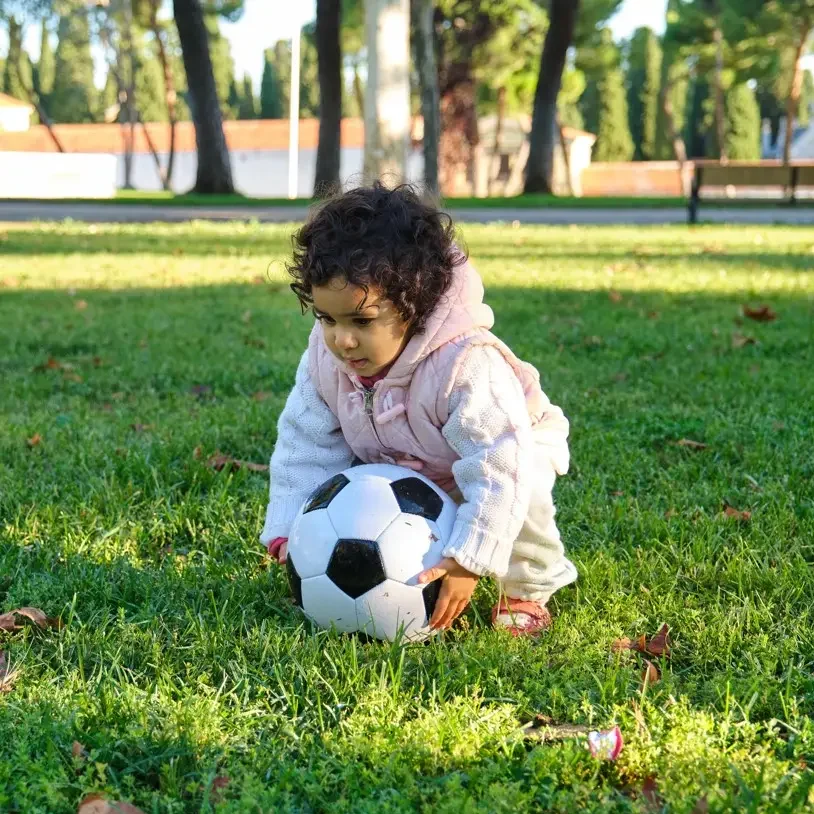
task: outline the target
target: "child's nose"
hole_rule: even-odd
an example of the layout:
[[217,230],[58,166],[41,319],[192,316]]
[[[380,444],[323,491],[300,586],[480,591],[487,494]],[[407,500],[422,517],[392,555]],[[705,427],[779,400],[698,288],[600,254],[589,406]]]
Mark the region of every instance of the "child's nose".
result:
[[346,331],[337,331],[335,338],[336,344],[340,349],[349,350],[355,348],[358,344],[355,337],[352,332]]

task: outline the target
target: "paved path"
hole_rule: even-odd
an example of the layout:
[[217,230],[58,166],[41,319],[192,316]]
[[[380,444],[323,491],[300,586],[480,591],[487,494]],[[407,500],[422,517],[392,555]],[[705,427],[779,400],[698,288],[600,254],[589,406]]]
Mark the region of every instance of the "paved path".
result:
[[[307,207],[202,207],[92,203],[0,202],[0,221],[61,221],[68,218],[81,222],[110,223],[187,222],[193,220],[221,221],[252,220],[269,223],[300,221],[307,215]],[[606,209],[560,208],[525,209],[521,208],[469,209],[451,209],[450,213],[456,221],[464,223],[518,222],[532,224],[569,225],[658,225],[686,223],[686,211],[682,208],[610,208]],[[733,209],[701,207],[701,221],[713,223],[764,224],[780,223],[814,225],[814,208],[802,207],[798,209],[783,207]]]

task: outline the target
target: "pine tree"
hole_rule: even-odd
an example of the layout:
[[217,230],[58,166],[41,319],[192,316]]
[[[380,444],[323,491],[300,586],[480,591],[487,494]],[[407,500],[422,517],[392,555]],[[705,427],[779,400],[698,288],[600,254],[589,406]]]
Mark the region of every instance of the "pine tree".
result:
[[231,48],[228,40],[221,34],[217,14],[206,14],[206,25],[209,36],[210,55],[217,91],[222,113],[225,119],[231,119],[235,117],[230,104],[230,94],[234,80],[234,63],[231,53]]
[[[662,64],[660,88],[659,94],[665,83],[670,83],[669,100],[672,108],[674,125],[677,134],[682,134],[686,126],[689,83],[687,69],[683,59],[677,56],[672,56],[665,51]],[[661,95],[659,95],[658,112],[656,130],[656,151],[655,158],[659,160],[671,160],[675,158],[673,146],[669,138],[668,129],[661,100]]]
[[732,160],[758,160],[761,154],[761,123],[760,110],[754,92],[747,83],[739,83],[731,87],[727,93],[726,102],[726,137],[727,157]]
[[245,72],[243,82],[243,89],[241,97],[241,101],[238,118],[244,120],[257,118],[257,105],[254,93],[254,89],[250,75]]
[[45,20],[43,20],[41,34],[40,57],[34,72],[35,89],[42,102],[48,108],[48,100],[53,88],[55,76],[55,59],[48,28]]
[[278,119],[284,117],[280,84],[275,62],[274,50],[270,48],[264,51],[264,66],[261,83],[260,98],[260,118],[265,119]]
[[599,85],[600,106],[599,125],[596,143],[594,147],[593,158],[598,162],[630,161],[634,152],[634,146],[628,122],[627,103],[621,69],[617,67],[607,71]]
[[56,52],[56,69],[53,88],[50,101],[50,112],[54,121],[75,123],[90,122],[94,121],[97,104],[97,93],[93,80],[94,69],[90,49],[90,39],[88,17],[84,9],[78,8],[60,19],[58,31],[59,40]]
[[657,37],[650,28],[644,27],[636,30],[630,44],[628,59],[628,106],[629,124],[635,147],[635,160],[652,160],[656,153],[656,139],[661,77],[662,49]]

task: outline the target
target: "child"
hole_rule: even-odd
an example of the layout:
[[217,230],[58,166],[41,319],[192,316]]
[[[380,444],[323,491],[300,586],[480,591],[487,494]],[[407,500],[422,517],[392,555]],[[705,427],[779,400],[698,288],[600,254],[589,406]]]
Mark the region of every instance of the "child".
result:
[[502,581],[501,599],[492,611],[493,623],[519,635],[537,635],[551,624],[546,602],[555,591],[576,579],[576,569],[563,553],[551,494],[556,475],[568,471],[568,421],[540,390],[538,371],[518,359],[490,330],[494,321],[480,278],[455,243],[454,229],[448,216],[423,203],[409,186],[391,190],[377,184],[348,192],[324,204],[295,236],[293,258],[288,269],[303,310],[311,309],[317,320],[297,371],[295,386],[279,419],[277,442],[272,456],[270,500],[261,539],[273,557],[284,563],[288,531],[302,503],[319,484],[354,463],[393,463],[419,471],[451,494],[459,505],[453,532],[440,564],[420,574],[419,582],[444,580],[430,625],[446,629],[468,604],[480,576],[491,575]]

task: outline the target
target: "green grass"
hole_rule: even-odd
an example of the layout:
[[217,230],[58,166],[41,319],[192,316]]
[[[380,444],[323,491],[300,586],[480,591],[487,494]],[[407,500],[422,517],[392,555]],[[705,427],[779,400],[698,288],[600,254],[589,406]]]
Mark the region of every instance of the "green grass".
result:
[[[96,226],[70,225],[0,226],[0,457],[0,612],[29,604],[63,619],[63,629],[0,634],[0,647],[19,674],[11,692],[0,694],[0,812],[73,812],[84,794],[99,791],[154,812],[368,812],[694,811],[703,796],[712,812],[793,812],[811,806],[814,750],[814,461],[811,441],[814,398],[814,229],[468,227],[464,233],[497,315],[497,333],[541,371],[545,389],[572,419],[573,469],[557,486],[560,527],[581,579],[553,599],[554,629],[537,645],[489,630],[485,622],[496,588],[483,580],[462,628],[424,647],[372,644],[312,631],[290,603],[281,571],[266,567],[257,541],[268,487],[263,474],[213,472],[204,461],[214,450],[264,462],[308,329],[280,272],[291,227],[250,225]],[[620,724],[627,743],[617,764],[595,762],[578,741],[530,747],[514,734],[519,722],[538,712],[595,728]],[[676,642],[662,682],[642,690],[637,663],[609,652],[614,638],[654,632],[666,621]],[[737,324],[741,306],[768,302],[779,315],[775,322]],[[721,518],[723,502],[753,512],[749,524]],[[648,801],[640,792],[646,778],[655,778],[660,800]],[[702,452],[673,445],[684,437],[709,444]],[[734,333],[752,336],[756,343],[733,348]],[[230,778],[219,796],[209,793],[217,776]],[[71,368],[35,370],[50,358]],[[88,757],[72,758],[72,741],[81,742]]]

